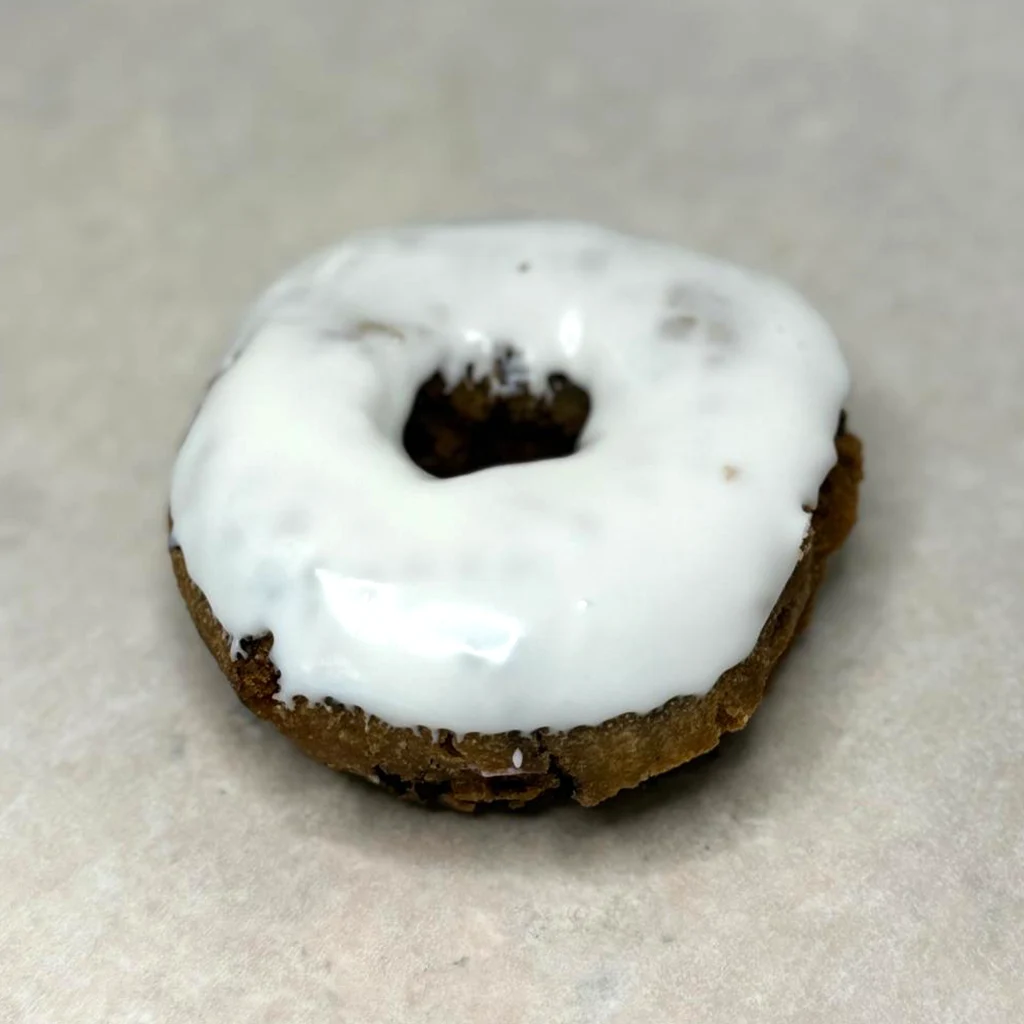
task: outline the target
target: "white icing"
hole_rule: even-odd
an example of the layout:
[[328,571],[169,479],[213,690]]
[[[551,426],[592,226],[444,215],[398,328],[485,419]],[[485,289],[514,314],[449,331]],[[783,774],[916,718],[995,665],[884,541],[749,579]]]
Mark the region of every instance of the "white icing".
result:
[[[749,652],[799,558],[816,492],[835,459],[833,436],[849,380],[836,340],[822,319],[786,286],[734,266],[670,246],[579,224],[526,222],[416,228],[360,235],[311,260],[278,283],[257,303],[188,433],[175,466],[171,499],[174,539],[219,620],[234,638],[272,631],[283,701],[299,696],[360,707],[394,725],[490,732],[595,724],[623,712],[648,712],[676,695],[701,694]],[[540,392],[557,371],[589,390],[593,407],[574,456],[495,468],[447,480],[433,479],[413,464],[401,446],[402,429],[418,386],[439,368],[452,384],[467,370],[483,376],[510,342],[518,352],[511,376]]]

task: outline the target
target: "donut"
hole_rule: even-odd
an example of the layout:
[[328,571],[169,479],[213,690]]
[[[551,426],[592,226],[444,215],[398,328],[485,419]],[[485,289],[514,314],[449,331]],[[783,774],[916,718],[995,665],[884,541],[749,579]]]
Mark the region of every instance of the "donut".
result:
[[199,406],[174,464],[170,497],[170,548],[176,579],[196,628],[242,701],[323,764],[364,778],[406,799],[468,809],[491,802],[518,807],[545,795],[595,804],[704,753],[745,724],[760,702],[773,670],[807,621],[827,559],[844,541],[856,517],[862,446],[844,422],[849,376],[837,340],[820,315],[783,283],[708,256],[594,226],[563,222],[497,222],[410,227],[359,234],[305,262],[256,301]]

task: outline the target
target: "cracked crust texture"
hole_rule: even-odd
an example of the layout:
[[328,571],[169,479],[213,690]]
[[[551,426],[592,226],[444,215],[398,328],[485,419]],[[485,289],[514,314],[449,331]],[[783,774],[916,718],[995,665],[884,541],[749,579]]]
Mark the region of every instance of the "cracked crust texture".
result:
[[361,709],[332,703],[312,704],[300,697],[290,707],[276,699],[278,673],[271,659],[272,634],[241,641],[246,658],[232,660],[231,641],[188,572],[181,549],[172,548],[171,557],[180,590],[199,633],[236,692],[249,709],[278,728],[311,757],[336,770],[357,774],[405,799],[470,811],[483,803],[520,807],[539,798],[567,796],[589,807],[714,749],[723,733],[742,729],[762,699],[773,670],[808,621],[828,557],[842,545],[856,520],[858,488],[862,475],[861,443],[841,425],[836,438],[837,461],[821,488],[803,553],[748,658],[723,674],[706,695],[675,698],[647,714],[626,713],[594,726],[582,726],[563,732],[550,732],[456,735],[444,729],[396,728]]

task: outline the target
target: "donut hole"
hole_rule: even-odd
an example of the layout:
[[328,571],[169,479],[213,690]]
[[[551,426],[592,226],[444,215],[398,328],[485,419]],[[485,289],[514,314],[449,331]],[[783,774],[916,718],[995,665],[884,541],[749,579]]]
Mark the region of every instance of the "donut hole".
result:
[[453,389],[448,387],[440,373],[435,373],[419,387],[403,430],[402,441],[407,454],[416,465],[434,477],[446,479],[496,466],[567,457],[575,451],[591,409],[588,392],[562,374],[552,374],[547,394],[536,396],[523,385],[508,391],[500,375],[477,381],[467,374]]

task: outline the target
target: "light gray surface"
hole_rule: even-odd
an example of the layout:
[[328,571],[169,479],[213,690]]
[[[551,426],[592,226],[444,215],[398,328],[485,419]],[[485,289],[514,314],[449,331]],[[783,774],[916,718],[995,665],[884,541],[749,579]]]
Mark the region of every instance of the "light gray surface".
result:
[[[1024,298],[1024,7],[1016,0],[882,0],[474,2],[109,0],[93,3],[5,0],[0,8],[0,867],[0,1020],[7,1022],[385,1021],[578,1022],[1004,1022],[1024,1018],[1024,687]],[[672,238],[780,273],[806,292],[844,337],[857,384],[850,420],[866,441],[869,468],[860,527],[822,597],[817,621],[751,726],[716,759],[598,811],[474,819],[418,812],[309,763],[235,704],[179,605],[164,551],[164,499],[175,444],[242,306],[271,276],[307,251],[357,226],[490,211],[574,215]]]

